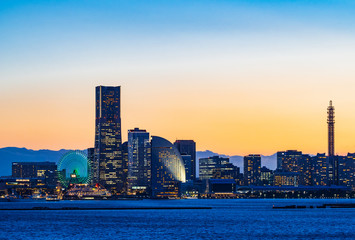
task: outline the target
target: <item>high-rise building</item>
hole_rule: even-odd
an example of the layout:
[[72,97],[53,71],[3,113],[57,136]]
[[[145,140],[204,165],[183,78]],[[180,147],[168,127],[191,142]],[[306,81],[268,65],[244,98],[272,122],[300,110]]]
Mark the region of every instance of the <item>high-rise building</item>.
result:
[[186,179],[188,180],[192,180],[196,179],[196,143],[192,140],[177,140],[173,143],[183,157],[185,167],[186,171]]
[[328,183],[328,165],[327,163],[328,159],[325,153],[324,154],[320,154],[318,153],[317,155],[311,158],[312,165],[311,166],[312,185],[317,186],[326,186]]
[[57,183],[57,164],[54,162],[13,162],[12,165],[12,177],[15,178],[39,178],[44,179],[45,184],[50,185],[56,185]]
[[261,155],[251,154],[249,155],[244,157],[244,184],[247,185],[258,185],[260,184],[261,168]]
[[181,156],[178,150],[172,143],[165,139],[157,136],[152,136],[151,144],[152,152],[151,151],[152,157],[152,175],[151,179],[152,185],[152,198],[180,198],[181,188],[181,183],[186,181],[185,170],[184,164]]
[[346,156],[337,156],[338,158],[338,185],[347,186],[352,186],[352,180],[354,172],[354,158],[353,154],[350,153]]
[[354,190],[355,188],[355,153],[348,153],[348,155],[339,159],[338,164],[338,177],[339,185],[348,186],[353,188]]
[[310,155],[304,154],[303,154],[301,159],[299,159],[298,166],[298,171],[300,174],[300,185],[309,186],[313,185],[312,184],[312,159]]
[[150,195],[151,175],[151,150],[149,132],[137,128],[130,130],[128,130],[128,175],[129,193],[136,195]]
[[97,86],[96,89],[96,118],[95,141],[95,149],[94,176],[94,180],[114,193],[121,194],[125,192],[126,180],[126,172],[127,170],[123,158],[121,150],[121,127],[120,104],[121,97],[120,94],[120,87]]

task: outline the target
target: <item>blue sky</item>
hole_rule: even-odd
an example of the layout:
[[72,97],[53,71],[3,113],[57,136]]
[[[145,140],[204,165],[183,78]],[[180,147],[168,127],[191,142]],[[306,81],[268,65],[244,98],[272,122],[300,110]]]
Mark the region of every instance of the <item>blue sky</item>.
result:
[[[334,99],[340,123],[338,148],[344,151],[355,146],[350,140],[355,138],[355,129],[346,124],[355,120],[355,114],[345,113],[355,102],[352,95],[355,88],[353,67],[355,62],[355,1],[349,1],[115,1],[5,1],[0,1],[0,106],[4,115],[10,117],[1,120],[0,125],[12,127],[0,129],[1,134],[9,137],[0,142],[1,146],[23,146],[35,148],[82,148],[91,144],[93,135],[94,87],[98,85],[121,85],[123,89],[123,133],[129,128],[144,127],[156,134],[169,139],[182,138],[197,138],[201,150],[208,149],[231,154],[267,151],[274,146],[280,148],[303,148],[309,151],[320,151],[326,146],[324,125],[314,126],[306,121],[321,122],[329,100]],[[175,113],[189,116],[188,120],[180,118]],[[212,127],[216,129],[214,134],[205,135]],[[264,129],[265,121],[272,123],[269,129]],[[305,134],[316,138],[307,137],[307,141],[300,141]],[[276,136],[269,140],[270,133]],[[50,127],[56,125],[57,132]],[[231,134],[226,141],[225,134]],[[181,125],[176,126],[176,121],[180,121]],[[278,125],[273,122],[284,121]],[[15,132],[13,139],[9,135]]]

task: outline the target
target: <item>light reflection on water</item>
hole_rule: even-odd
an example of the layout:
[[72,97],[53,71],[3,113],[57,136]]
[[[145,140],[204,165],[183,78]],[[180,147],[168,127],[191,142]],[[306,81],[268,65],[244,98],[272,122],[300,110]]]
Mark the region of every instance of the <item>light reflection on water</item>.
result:
[[124,210],[54,211],[0,211],[0,239],[140,239],[275,239],[355,239],[355,209],[272,209],[272,205],[299,205],[316,206],[325,203],[355,203],[355,200],[311,200],[307,199],[297,200],[253,199],[215,200],[207,199],[205,200],[153,200],[131,201],[72,201],[48,202],[0,203],[0,208],[31,208],[35,206],[59,207],[131,207],[184,206],[188,207],[195,206],[211,206],[213,209],[187,210]]

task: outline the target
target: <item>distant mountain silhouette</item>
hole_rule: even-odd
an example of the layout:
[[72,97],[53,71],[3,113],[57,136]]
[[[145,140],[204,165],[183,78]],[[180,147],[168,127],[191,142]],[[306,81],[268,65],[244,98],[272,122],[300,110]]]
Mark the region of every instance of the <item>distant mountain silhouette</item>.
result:
[[[12,162],[40,162],[45,161],[58,162],[65,152],[70,151],[63,149],[58,151],[50,150],[34,150],[23,148],[9,147],[4,148],[0,148],[0,176],[11,176],[11,170]],[[196,160],[197,169],[198,171],[198,159],[205,158],[217,155],[223,157],[230,157],[230,162],[237,166],[241,168],[241,172],[243,172],[243,156],[234,155],[234,156],[225,155],[212,152],[212,151],[207,150],[205,151],[197,151],[197,162]],[[262,156],[262,166],[265,166],[271,169],[276,169],[276,153],[269,156]]]
[[0,148],[0,176],[10,176],[12,169],[12,162],[41,162],[43,161],[58,162],[65,152],[70,151],[62,149],[58,151],[50,150],[34,150],[23,148],[9,147],[4,148]]
[[[203,158],[205,158],[215,156],[225,157],[230,158],[230,162],[234,164],[236,166],[240,167],[241,172],[243,172],[243,169],[244,165],[243,160],[244,156],[242,156],[236,155],[232,156],[221,154],[215,153],[211,151],[207,150],[205,151],[197,151],[196,155],[197,161],[197,170],[198,168],[198,159]],[[277,169],[276,168],[277,160],[276,162],[277,156],[276,152],[275,154],[268,156],[261,155],[261,165],[273,170]]]

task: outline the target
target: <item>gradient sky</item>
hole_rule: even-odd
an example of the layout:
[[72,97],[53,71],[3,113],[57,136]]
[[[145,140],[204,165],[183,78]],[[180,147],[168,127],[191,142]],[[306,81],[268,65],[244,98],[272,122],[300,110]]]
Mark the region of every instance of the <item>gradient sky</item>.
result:
[[327,151],[326,109],[330,99],[334,101],[336,112],[336,153],[355,152],[355,2],[343,0],[293,1],[282,0],[276,1],[206,1],[136,1],[100,0],[70,1],[29,1],[1,0],[0,5],[0,147],[15,146],[36,149],[83,149],[94,145],[94,87],[98,85],[122,85],[122,122],[123,140],[127,139],[127,129],[138,127],[146,129],[152,134],[166,138],[171,141],[178,139],[195,139],[198,150],[209,150],[226,154],[247,154],[252,153],[271,154],[279,150],[296,149],[312,154]]

